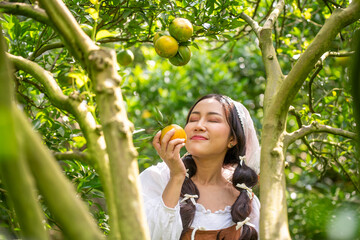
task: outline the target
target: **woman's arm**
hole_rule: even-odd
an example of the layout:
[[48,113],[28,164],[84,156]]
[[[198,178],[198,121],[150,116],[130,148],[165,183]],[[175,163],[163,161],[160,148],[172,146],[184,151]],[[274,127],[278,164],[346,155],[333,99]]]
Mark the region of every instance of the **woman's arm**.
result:
[[165,240],[179,240],[182,230],[182,222],[180,214],[179,198],[177,198],[176,205],[173,207],[166,206],[163,200],[162,195],[170,178],[169,169],[165,163],[160,163],[155,166],[150,167],[142,172],[140,176],[142,191],[142,195],[144,202],[145,210],[148,224],[151,235],[151,239],[156,240],[164,239]]
[[173,129],[166,133],[160,143],[160,138],[161,132],[159,131],[154,138],[153,145],[159,155],[169,168],[170,172],[170,177],[169,181],[166,186],[162,195],[163,201],[166,206],[171,208],[175,207],[178,203],[180,196],[182,185],[184,181],[186,174],[186,169],[180,157],[180,150],[185,144],[185,139],[178,139],[170,140],[174,133],[174,129]]

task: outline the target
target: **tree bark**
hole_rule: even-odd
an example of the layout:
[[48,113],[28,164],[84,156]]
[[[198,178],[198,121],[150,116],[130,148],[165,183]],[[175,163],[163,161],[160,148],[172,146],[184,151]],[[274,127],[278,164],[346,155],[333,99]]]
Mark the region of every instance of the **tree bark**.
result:
[[65,236],[69,239],[89,239],[97,240],[105,238],[98,228],[97,225],[83,202],[77,195],[74,187],[63,174],[61,169],[49,150],[43,144],[40,136],[37,135],[32,129],[31,125],[21,111],[17,109],[14,112],[16,123],[18,127],[18,133],[24,141],[28,143],[25,147],[27,162],[36,181],[39,189],[47,204],[51,212],[61,227]]
[[0,9],[2,9],[2,13],[3,12],[11,14],[15,14],[20,15],[27,16],[36,20],[40,22],[51,26],[51,22],[49,22],[47,15],[43,9],[34,6],[29,4],[21,3],[0,2]]
[[145,213],[142,206],[138,176],[137,153],[133,145],[132,138],[132,132],[133,128],[132,123],[128,120],[119,84],[120,78],[116,69],[117,64],[114,52],[100,48],[84,33],[62,1],[58,0],[40,0],[49,18],[64,40],[65,45],[69,47],[74,56],[89,73],[90,78],[94,85],[102,128],[106,143],[106,148],[109,158],[111,181],[111,187],[114,193],[116,209],[111,209],[117,218],[111,228],[113,236],[118,237],[118,232],[120,232],[122,238],[131,240],[134,239],[149,239],[149,234],[145,218]]
[[[290,105],[308,75],[322,54],[329,50],[330,43],[343,27],[344,27],[360,18],[360,0],[352,2],[348,8],[336,10],[326,22],[309,47],[305,51],[284,80],[278,66],[272,66],[274,62],[272,58],[274,51],[273,43],[266,39],[271,39],[271,35],[266,28],[260,32],[260,45],[263,55],[267,78],[267,84],[265,92],[264,109],[264,118],[262,134],[261,151],[260,196],[262,206],[261,213],[260,235],[262,240],[283,239],[290,239],[288,227],[285,178],[284,168],[286,147],[284,145],[284,136],[286,133],[286,123],[287,113]],[[265,39],[261,37],[268,35]]]
[[91,52],[89,56],[89,69],[91,69],[90,76],[94,83],[99,114],[103,129],[110,161],[112,179],[118,212],[118,223],[122,238],[131,240],[140,239],[150,239],[144,213],[140,191],[140,184],[138,178],[138,174],[137,153],[133,145],[132,139],[133,125],[128,119],[125,106],[122,97],[120,85],[120,77],[117,72],[116,67],[117,64],[115,51],[102,49]]
[[[2,34],[0,34],[0,131],[1,135],[0,142],[0,168],[1,178],[5,185],[8,192],[7,196],[12,202],[20,225],[22,230],[22,236],[27,239],[37,239],[44,240],[50,238],[45,228],[44,219],[40,205],[37,200],[37,194],[34,181],[27,164],[24,159],[22,138],[17,134],[16,127],[14,123],[13,108],[13,90],[11,84],[11,79],[10,66],[6,58],[5,51],[5,43]],[[0,33],[2,29],[0,25]]]
[[117,212],[116,208],[112,182],[110,174],[110,169],[104,136],[102,132],[97,125],[95,119],[88,110],[85,102],[80,102],[76,95],[70,96],[71,97],[64,95],[62,91],[56,82],[51,73],[45,70],[37,64],[27,59],[9,54],[7,55],[17,69],[23,70],[31,75],[44,86],[45,93],[54,106],[66,111],[73,115],[78,123],[87,141],[88,151],[88,158],[93,165],[99,175],[105,194],[108,212],[110,218],[109,221],[112,231],[112,235],[115,238],[120,238],[117,228]]

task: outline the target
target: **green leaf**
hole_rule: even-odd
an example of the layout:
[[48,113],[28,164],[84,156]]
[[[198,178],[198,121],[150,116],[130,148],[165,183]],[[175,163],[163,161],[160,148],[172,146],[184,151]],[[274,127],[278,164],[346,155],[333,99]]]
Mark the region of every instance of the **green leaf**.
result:
[[101,31],[97,32],[96,37],[96,41],[97,41],[104,38],[110,37],[114,37],[115,35],[116,34],[109,32],[111,31],[105,30],[99,30]]
[[92,8],[89,8],[84,11],[88,13],[89,13],[93,20],[97,21],[99,18],[99,13],[96,9]]

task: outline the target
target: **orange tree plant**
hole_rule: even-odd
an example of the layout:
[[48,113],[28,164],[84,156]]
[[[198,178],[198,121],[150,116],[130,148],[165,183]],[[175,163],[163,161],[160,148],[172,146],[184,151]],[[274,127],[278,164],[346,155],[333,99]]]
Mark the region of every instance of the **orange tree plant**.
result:
[[[334,87],[333,78],[347,80],[346,76],[340,76],[339,71],[333,71],[325,64],[331,56],[338,58],[353,55],[350,44],[360,17],[360,1],[342,2],[324,1],[323,5],[299,1],[287,3],[283,1],[259,1],[246,3],[241,1],[150,1],[146,2],[82,0],[76,1],[41,0],[22,3],[1,1],[2,20],[8,51],[2,50],[2,67],[1,96],[1,178],[20,225],[21,233],[25,238],[50,238],[43,227],[42,209],[50,226],[60,228],[66,238],[97,239],[105,238],[81,200],[76,196],[77,192],[85,199],[92,193],[91,204],[95,205],[94,196],[104,194],[109,221],[98,223],[110,239],[148,239],[137,179],[138,169],[138,154],[133,143],[133,134],[139,132],[128,119],[129,113],[138,125],[145,124],[136,118],[146,119],[154,113],[140,109],[149,104],[155,105],[163,97],[171,100],[167,107],[183,111],[179,105],[171,105],[175,100],[188,106],[196,96],[212,91],[219,91],[235,98],[242,94],[247,83],[256,82],[264,87],[257,90],[262,93],[252,103],[259,109],[255,115],[262,118],[261,143],[262,147],[260,184],[261,216],[261,239],[290,239],[286,194],[286,150],[294,143],[310,152],[304,157],[295,149],[291,149],[307,161],[318,160],[319,165],[337,167],[348,177],[353,189],[359,192],[359,182],[355,176],[359,170],[348,167],[354,154],[352,147],[356,136],[352,131],[352,114],[345,113],[349,119],[339,118],[348,109],[352,99],[343,88]],[[177,78],[187,92],[179,94],[180,88],[175,82],[172,88],[148,81],[150,75],[168,83],[170,65],[165,65],[146,74],[141,70],[156,65],[152,60],[141,59],[138,49],[152,43],[154,34],[160,30],[166,30],[173,19],[179,16],[188,18],[194,24],[194,34],[188,45],[196,49],[199,42],[202,48],[211,48],[214,55],[222,53],[221,60],[227,61],[219,71],[203,69],[204,62],[211,65],[209,61],[196,59],[196,51],[187,66],[187,72],[178,67],[170,77]],[[23,113],[15,107],[11,93],[10,68],[4,63],[8,60],[15,68],[15,87],[17,100],[47,145],[41,143],[41,137],[33,132]],[[118,69],[114,49],[121,52],[125,48],[134,48],[135,60],[133,68]],[[323,101],[333,106],[334,101],[343,106],[331,110],[337,113],[330,117],[329,109],[322,106]],[[54,158],[63,161],[64,176]],[[258,68],[243,58],[255,60],[262,66]],[[199,74],[192,74],[191,66],[200,66]],[[328,87],[313,89],[317,80]],[[129,111],[136,101],[141,101],[134,112]],[[76,191],[69,182],[66,176],[76,183]],[[258,87],[253,84],[245,91],[250,92]],[[308,101],[304,104],[304,90],[308,93]],[[239,65],[228,73],[227,66]],[[258,61],[253,55],[262,56],[262,61]],[[41,197],[39,202],[35,189],[39,191]],[[337,114],[336,124],[330,123]],[[142,52],[154,49],[152,45]],[[258,43],[258,49],[254,46],[252,42]],[[191,78],[198,78],[192,84]]]

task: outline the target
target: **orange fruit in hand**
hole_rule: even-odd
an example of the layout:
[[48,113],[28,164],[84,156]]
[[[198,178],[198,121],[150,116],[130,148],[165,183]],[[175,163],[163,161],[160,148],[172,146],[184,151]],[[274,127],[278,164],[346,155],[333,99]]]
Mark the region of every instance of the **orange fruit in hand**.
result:
[[166,126],[166,127],[162,129],[161,133],[160,140],[161,141],[163,137],[166,133],[172,129],[175,129],[174,135],[169,139],[171,140],[179,138],[184,139],[186,143],[187,138],[186,134],[183,128],[178,125],[174,124],[170,124],[172,125]]
[[174,38],[170,36],[162,36],[158,38],[155,43],[155,50],[158,55],[165,58],[170,58],[176,55],[176,54],[178,50],[178,44],[175,38]]

